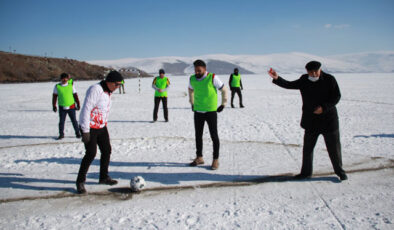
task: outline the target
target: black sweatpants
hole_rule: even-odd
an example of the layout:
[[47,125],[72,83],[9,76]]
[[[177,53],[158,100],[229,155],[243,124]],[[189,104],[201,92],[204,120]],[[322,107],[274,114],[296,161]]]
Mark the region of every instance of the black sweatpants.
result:
[[205,122],[207,122],[211,138],[213,142],[213,156],[214,160],[219,158],[219,153],[220,143],[217,128],[217,112],[211,112],[203,113],[195,112],[194,115],[195,134],[196,144],[196,153],[197,157],[202,157],[203,141],[203,136],[204,126]]
[[302,165],[301,174],[307,176],[311,176],[313,172],[313,151],[319,136],[321,134],[323,135],[328,153],[335,173],[339,176],[345,174],[345,172],[342,167],[342,158],[341,151],[340,134],[338,130],[332,132],[324,133],[316,132],[305,130],[304,138],[303,155],[303,161]]
[[243,105],[242,101],[242,97],[241,88],[239,87],[231,87],[231,105],[233,105],[233,103],[235,94],[236,92],[239,98],[239,102],[241,107]]
[[154,106],[153,119],[155,122],[158,118],[158,112],[160,101],[162,101],[164,114],[164,117],[167,122],[168,118],[168,112],[167,101],[167,97],[154,97]]
[[98,145],[101,153],[100,164],[100,179],[106,179],[108,176],[108,169],[110,160],[111,150],[110,140],[108,131],[106,127],[99,129],[90,129],[90,141],[87,143],[85,143],[85,147],[86,151],[81,163],[78,175],[77,182],[86,182],[86,175],[90,166],[96,155],[97,151],[97,145]]

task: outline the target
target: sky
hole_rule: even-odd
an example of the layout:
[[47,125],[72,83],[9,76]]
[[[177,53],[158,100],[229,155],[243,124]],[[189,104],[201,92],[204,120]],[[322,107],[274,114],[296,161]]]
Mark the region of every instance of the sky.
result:
[[0,50],[33,55],[60,57],[66,57],[81,60],[92,60],[115,59],[132,57],[139,58],[165,56],[195,56],[209,54],[230,54],[235,55],[244,54],[259,55],[275,53],[301,52],[324,56],[351,53],[394,50],[394,0],[274,0],[270,1],[260,0],[200,0],[196,1],[182,0],[106,0],[34,0],[0,0]]

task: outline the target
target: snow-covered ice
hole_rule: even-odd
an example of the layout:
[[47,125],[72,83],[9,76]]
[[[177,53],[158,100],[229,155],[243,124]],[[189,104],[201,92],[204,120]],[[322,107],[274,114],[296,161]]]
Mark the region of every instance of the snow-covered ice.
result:
[[[309,181],[296,182],[292,181],[263,183],[247,186],[201,188],[197,185],[255,179],[267,176],[300,172],[303,130],[299,126],[301,111],[301,98],[298,91],[285,90],[273,85],[267,75],[243,75],[245,109],[227,107],[218,117],[219,135],[221,140],[220,167],[217,171],[208,170],[212,157],[212,144],[206,127],[204,137],[204,154],[206,165],[194,168],[186,166],[195,157],[193,117],[187,97],[188,76],[169,76],[172,84],[169,93],[169,123],[163,123],[162,110],[159,111],[159,122],[152,123],[153,99],[152,79],[141,79],[141,93],[138,89],[139,79],[126,80],[124,95],[113,94],[113,105],[108,125],[113,147],[109,174],[120,182],[116,187],[126,187],[134,176],[141,175],[146,179],[148,189],[161,187],[195,185],[194,189],[150,191],[124,198],[110,194],[99,196],[92,195],[47,199],[39,198],[75,193],[75,179],[84,150],[83,144],[75,137],[69,118],[66,123],[66,138],[60,142],[53,139],[57,136],[58,115],[51,111],[51,96],[54,83],[14,84],[0,84],[1,106],[4,112],[0,114],[0,228],[5,229],[248,229],[393,229],[394,213],[393,174],[394,156],[394,74],[335,74],[341,89],[342,98],[338,106],[340,121],[344,168],[349,171],[349,180],[341,183],[334,175],[322,137],[315,149],[314,169],[317,176]],[[90,168],[86,187],[89,192],[104,192],[112,187],[98,185],[99,153]],[[75,80],[80,99],[84,98],[86,89],[97,81],[81,81]],[[299,75],[292,74],[282,76],[288,79],[296,79]],[[220,76],[227,86],[229,76]],[[33,196],[39,199],[22,199]],[[239,102],[236,96],[235,105]]]

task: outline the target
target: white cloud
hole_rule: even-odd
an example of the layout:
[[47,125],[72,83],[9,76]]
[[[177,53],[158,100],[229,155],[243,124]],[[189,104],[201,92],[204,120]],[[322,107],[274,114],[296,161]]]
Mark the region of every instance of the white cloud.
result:
[[325,23],[324,28],[329,29],[333,28],[334,29],[343,29],[348,28],[352,25],[348,24],[340,24],[336,25],[330,24],[326,24]]

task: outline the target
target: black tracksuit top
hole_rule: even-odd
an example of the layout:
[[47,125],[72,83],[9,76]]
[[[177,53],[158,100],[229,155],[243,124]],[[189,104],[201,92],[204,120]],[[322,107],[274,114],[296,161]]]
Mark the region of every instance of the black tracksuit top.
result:
[[[292,81],[288,81],[280,77],[276,80],[273,80],[273,83],[281,87],[288,89],[296,89],[300,90],[303,104],[302,109],[301,127],[307,131],[320,132],[322,133],[335,131],[339,129],[338,115],[336,105],[339,101],[341,97],[340,91],[337,82],[333,76],[322,71],[318,81],[314,82],[310,81],[307,74],[302,75],[298,80]],[[314,114],[313,111],[319,106],[323,107],[323,113],[319,115]]]

